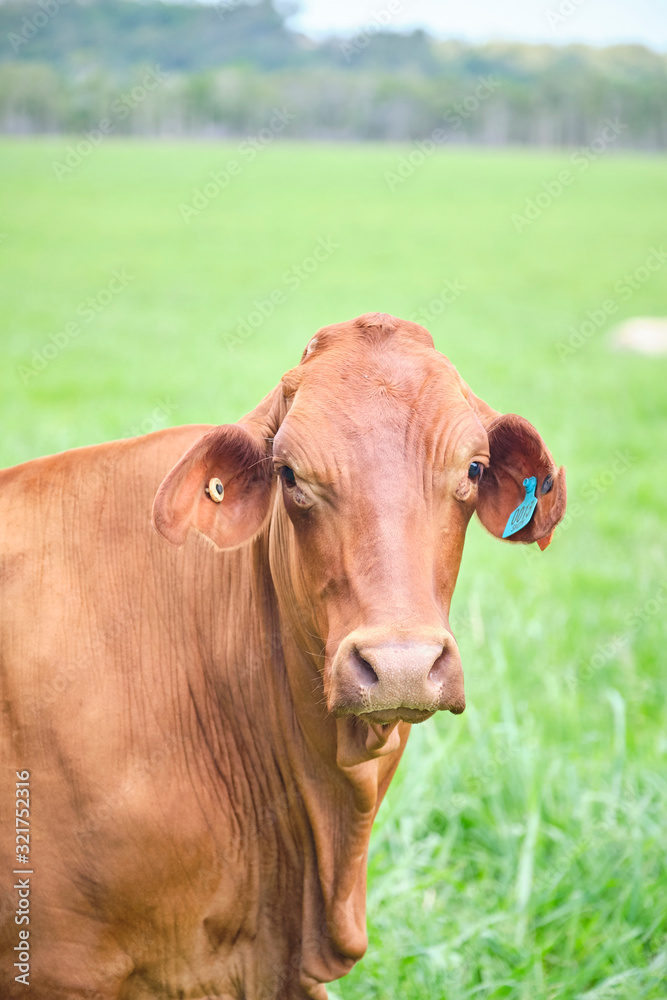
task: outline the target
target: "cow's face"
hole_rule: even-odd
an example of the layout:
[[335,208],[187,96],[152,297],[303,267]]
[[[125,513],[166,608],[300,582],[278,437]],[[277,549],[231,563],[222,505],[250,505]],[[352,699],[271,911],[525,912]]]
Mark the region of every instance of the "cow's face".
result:
[[290,561],[289,574],[300,607],[308,596],[327,652],[323,663],[326,703],[333,714],[358,714],[375,723],[422,720],[437,709],[464,710],[463,678],[457,646],[449,628],[448,613],[461,559],[466,526],[475,508],[480,479],[489,463],[488,435],[462,393],[460,380],[441,355],[417,342],[358,342],[351,358],[321,343],[322,336],[301,369],[290,408],[274,440],[273,459],[280,483],[276,531],[288,542],[280,547]]
[[[510,514],[524,497],[523,478],[536,476],[538,504],[530,523],[512,537],[517,541],[547,540],[565,510],[564,472],[557,469],[537,431],[520,416],[502,417],[474,396],[422,327],[375,314],[319,332],[308,347],[300,365],[286,376],[279,390],[239,425],[210,432],[167,477],[156,500],[155,524],[171,541],[182,541],[191,522],[221,546],[237,545],[270,521],[272,571],[285,615],[293,615],[304,646],[311,650],[321,670],[327,707],[336,716],[360,716],[379,734],[399,720],[419,722],[441,708],[460,713],[465,705],[460,658],[448,617],[468,523],[475,509],[489,531],[501,537]],[[214,476],[225,485],[221,503],[203,491]]]

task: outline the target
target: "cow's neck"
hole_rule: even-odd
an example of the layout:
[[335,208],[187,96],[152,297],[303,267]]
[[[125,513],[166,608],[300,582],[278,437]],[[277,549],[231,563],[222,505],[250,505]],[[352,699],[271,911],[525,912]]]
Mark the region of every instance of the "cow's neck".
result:
[[[248,548],[214,559],[221,598],[233,582],[234,592],[244,594],[240,604],[229,604],[206,644],[205,619],[212,620],[205,599],[197,610],[202,672],[195,701],[198,727],[209,730],[204,739],[210,752],[221,751],[215,767],[235,769],[234,753],[243,764],[242,773],[256,778],[240,789],[236,777],[228,784],[241,799],[239,813],[248,811],[257,818],[256,851],[268,839],[284,837],[299,843],[302,886],[301,977],[304,985],[312,987],[345,974],[366,949],[365,910],[367,852],[373,819],[400,757],[410,726],[401,726],[400,746],[392,753],[341,766],[339,756],[341,730],[349,736],[351,721],[337,722],[326,713],[320,674],[316,666],[317,639],[309,651],[303,638],[311,633],[303,616],[295,622],[284,600],[278,601],[274,580],[268,570],[268,536],[260,536]],[[232,733],[235,751],[228,752]],[[238,830],[240,839],[248,833]]]
[[343,974],[363,955],[367,944],[365,920],[367,854],[373,820],[402,753],[410,727],[403,724],[393,743],[395,752],[387,755],[379,747],[375,753],[365,751],[367,727],[355,719],[334,720],[327,712],[322,677],[325,630],[314,611],[310,597],[301,587],[293,549],[291,559],[287,551],[293,542],[284,510],[277,504],[270,539],[270,559],[282,639],[282,652],[289,693],[284,709],[288,725],[297,724],[300,738],[293,741],[290,730],[285,741],[293,773],[297,776],[312,835],[312,870],[305,872],[303,924],[304,928],[302,970],[313,978],[324,981]]

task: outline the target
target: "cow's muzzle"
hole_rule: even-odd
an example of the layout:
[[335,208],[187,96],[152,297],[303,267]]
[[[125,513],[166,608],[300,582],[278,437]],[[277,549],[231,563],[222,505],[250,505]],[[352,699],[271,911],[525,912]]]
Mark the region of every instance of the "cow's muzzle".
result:
[[458,648],[452,635],[444,629],[436,628],[408,630],[388,635],[385,629],[357,629],[342,641],[331,665],[327,700],[329,711],[336,716],[352,714],[361,717],[370,723],[382,725],[400,720],[419,723],[438,710],[448,710],[456,714],[463,712],[465,703],[462,668]]

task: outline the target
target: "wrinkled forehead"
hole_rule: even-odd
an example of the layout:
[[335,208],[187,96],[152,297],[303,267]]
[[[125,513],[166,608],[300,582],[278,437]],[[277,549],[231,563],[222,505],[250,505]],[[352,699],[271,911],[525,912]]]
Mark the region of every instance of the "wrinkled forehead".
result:
[[450,450],[462,445],[484,449],[487,435],[463,393],[462,382],[452,364],[422,338],[411,338],[409,329],[406,336],[387,340],[358,337],[344,337],[331,344],[321,333],[315,338],[316,346],[305,352],[303,363],[285,377],[284,390],[291,399],[291,406],[275,439],[276,450],[298,451],[305,459],[308,452],[326,450],[367,456],[369,451],[387,450],[413,453],[437,448],[439,442]]

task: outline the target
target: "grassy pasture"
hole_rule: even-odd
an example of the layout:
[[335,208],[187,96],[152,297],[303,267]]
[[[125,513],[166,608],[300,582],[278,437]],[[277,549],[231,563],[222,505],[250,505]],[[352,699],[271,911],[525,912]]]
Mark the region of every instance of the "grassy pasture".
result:
[[[58,181],[52,162],[63,162],[67,140],[0,143],[0,337],[1,463],[6,466],[41,454],[179,423],[238,420],[298,359],[307,339],[322,325],[376,309],[422,320],[477,393],[499,410],[520,412],[534,422],[568,472],[570,513],[547,552],[501,544],[472,523],[451,616],[463,654],[469,708],[459,719],[445,714],[417,728],[374,830],[369,876],[369,955],[331,992],[337,998],[577,1000],[656,1000],[667,997],[667,768],[666,545],[667,361],[610,352],[607,328],[625,316],[667,313],[667,259],[661,264],[667,210],[667,175],[660,159],[606,155],[581,170],[565,154],[442,151],[391,188],[386,179],[409,150],[386,147],[273,145],[247,163],[234,145],[106,142]],[[515,216],[567,167],[576,179],[518,233]],[[209,176],[237,159],[241,167],[223,190]],[[208,204],[191,214],[182,210],[208,182]],[[563,349],[575,328],[577,349]]]

